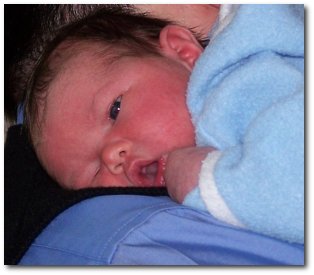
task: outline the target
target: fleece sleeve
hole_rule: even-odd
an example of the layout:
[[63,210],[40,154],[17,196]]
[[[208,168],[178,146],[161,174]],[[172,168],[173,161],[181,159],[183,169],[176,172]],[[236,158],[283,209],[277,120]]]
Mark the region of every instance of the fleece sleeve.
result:
[[304,229],[304,34],[303,7],[294,5],[242,5],[232,15],[232,20],[217,36],[213,35],[210,43],[194,68],[188,89],[187,102],[196,131],[196,141],[198,146],[211,146],[217,148],[219,154],[215,156],[209,154],[202,167],[199,185],[199,192],[208,210],[217,218],[230,222],[230,217],[242,226],[258,232],[294,242],[303,243]]
[[[246,227],[255,231],[293,242],[304,243],[304,151],[303,108],[299,107],[303,105],[303,93],[297,93],[274,108],[271,108],[255,121],[254,126],[248,131],[244,142],[225,151],[209,155],[204,161],[201,172],[199,185],[201,197],[210,213],[220,219],[232,224]],[[287,117],[287,112],[291,114]]]
[[[247,126],[239,136],[239,140],[232,146],[227,146],[216,152],[209,154],[203,163],[199,181],[200,195],[208,211],[214,216],[231,224],[248,228],[257,232],[293,242],[304,243],[304,231],[304,95],[302,81],[298,72],[292,68],[285,69],[284,65],[277,64],[277,72],[271,76],[279,81],[268,81],[270,76],[258,76],[259,84],[264,83],[262,87],[270,93],[277,94],[277,98],[266,103],[265,99],[259,103],[251,97],[243,97],[238,89],[233,91],[235,97],[245,99],[247,105],[243,104],[243,108],[256,103],[255,109],[248,120]],[[285,90],[282,96],[278,97],[279,90],[284,88]],[[289,80],[284,84],[282,80],[285,76]],[[276,68],[273,56],[272,61],[272,68]],[[251,82],[251,88],[253,93],[255,83]],[[229,115],[235,110],[230,108]],[[282,61],[277,57],[279,64]],[[282,65],[281,72],[278,71]]]

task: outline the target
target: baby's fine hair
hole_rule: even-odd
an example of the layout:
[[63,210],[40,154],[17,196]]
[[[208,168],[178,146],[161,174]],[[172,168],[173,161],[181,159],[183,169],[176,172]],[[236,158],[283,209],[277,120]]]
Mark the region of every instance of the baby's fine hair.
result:
[[[74,54],[78,54],[79,46],[87,42],[96,43],[104,46],[104,57],[114,54],[116,57],[127,56],[145,56],[149,55],[160,56],[159,43],[159,35],[161,30],[167,25],[175,23],[166,20],[145,16],[145,15],[119,9],[101,9],[87,17],[60,28],[56,36],[48,45],[38,61],[28,83],[25,94],[24,103],[24,123],[32,145],[36,145],[36,139],[39,135],[45,117],[44,112],[39,118],[39,105],[43,106],[44,111],[48,87],[59,71],[63,62]],[[205,47],[206,41],[202,40],[195,34],[201,45]]]

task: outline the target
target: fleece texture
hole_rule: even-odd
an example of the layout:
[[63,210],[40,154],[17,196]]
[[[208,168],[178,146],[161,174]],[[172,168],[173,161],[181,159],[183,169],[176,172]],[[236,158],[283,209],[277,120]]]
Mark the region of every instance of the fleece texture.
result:
[[[190,80],[187,96],[187,102],[196,130],[197,146],[214,146],[220,154],[209,154],[202,167],[198,189],[186,197],[185,203],[193,206],[199,198],[199,193],[208,211],[218,218],[233,224],[237,224],[255,231],[292,242],[304,243],[304,9],[303,5],[226,5],[221,8],[220,16],[209,36],[210,42],[196,64]],[[222,207],[217,207],[217,201],[221,200]],[[206,162],[212,162],[209,167]]]

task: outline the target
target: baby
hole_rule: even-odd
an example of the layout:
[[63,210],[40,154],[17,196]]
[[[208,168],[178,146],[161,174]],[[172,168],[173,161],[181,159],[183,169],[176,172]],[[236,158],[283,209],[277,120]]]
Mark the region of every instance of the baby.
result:
[[165,156],[176,149],[195,145],[194,130],[186,104],[186,95],[187,83],[195,61],[204,49],[192,33],[183,27],[171,25],[166,21],[108,11],[100,13],[64,29],[39,64],[33,78],[30,97],[26,109],[26,118],[33,144],[39,159],[50,175],[66,188],[77,189],[86,187],[113,186],[164,186]]
[[[303,42],[299,32],[292,35],[283,28],[290,24],[275,21],[288,19],[297,27],[301,12],[288,6],[267,6],[245,5],[222,7],[219,19],[210,35],[211,43],[204,52],[204,42],[188,29],[166,21],[128,14],[109,12],[100,12],[63,29],[39,62],[30,82],[25,105],[25,118],[32,142],[39,159],[50,175],[66,188],[77,189],[89,187],[126,186],[166,186],[172,198],[179,202],[206,210],[225,222],[290,241],[303,243],[303,202],[302,141],[302,104],[294,106],[295,102],[302,102],[303,90],[302,53],[298,51]],[[290,149],[294,157],[290,162],[284,163],[288,158],[286,145],[294,139]],[[284,33],[276,39],[267,33],[269,29]],[[246,45],[241,39],[241,30],[249,34]],[[297,43],[286,43],[289,36],[297,38],[299,34],[300,38]],[[260,28],[260,37],[256,38],[255,28]],[[280,85],[275,86],[276,81],[280,81]],[[282,56],[288,56],[287,61]]]

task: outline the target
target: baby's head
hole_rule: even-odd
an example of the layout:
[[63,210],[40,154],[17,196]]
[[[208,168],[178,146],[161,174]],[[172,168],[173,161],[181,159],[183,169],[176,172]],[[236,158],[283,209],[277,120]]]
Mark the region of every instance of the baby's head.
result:
[[25,121],[34,148],[40,161],[49,174],[65,188],[76,189],[89,187],[122,186],[163,186],[162,172],[164,164],[163,155],[175,149],[194,145],[194,132],[185,101],[186,89],[191,70],[203,49],[195,37],[189,30],[162,20],[148,18],[143,16],[111,11],[101,11],[96,14],[62,29],[59,36],[55,39],[42,57],[31,79],[25,102]]

